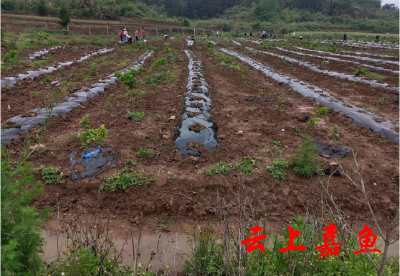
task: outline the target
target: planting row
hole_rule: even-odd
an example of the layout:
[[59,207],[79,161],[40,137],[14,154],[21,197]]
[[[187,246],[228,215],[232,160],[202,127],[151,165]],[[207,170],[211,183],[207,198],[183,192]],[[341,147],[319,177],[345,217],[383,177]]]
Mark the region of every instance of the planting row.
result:
[[[101,79],[92,85],[88,90],[84,89],[79,90],[73,93],[70,97],[66,97],[66,102],[59,103],[49,108],[37,108],[32,110],[27,114],[16,116],[10,119],[2,125],[2,144],[7,144],[12,142],[12,140],[18,138],[20,133],[27,132],[33,127],[44,123],[46,119],[55,116],[68,113],[88,100],[88,98],[95,97],[105,90],[105,87],[110,84],[114,84],[117,78],[114,74],[105,79]],[[125,72],[131,70],[138,70],[144,63],[147,58],[152,55],[153,51],[149,51],[141,56],[130,66],[120,72]]]
[[[319,67],[308,62],[302,61],[292,58],[265,51],[259,51],[252,48],[246,47],[246,49],[250,51],[254,51],[268,55],[277,57],[281,59],[286,60],[290,62],[296,63],[307,68],[316,72],[339,78],[354,82],[359,82],[367,84],[373,87],[382,88],[393,91],[399,91],[399,87],[392,87],[385,83],[379,83],[374,80],[367,80],[359,77],[355,77],[355,76],[337,72],[327,70],[323,70],[319,68]],[[276,49],[286,52],[297,53],[280,48],[276,46]]]
[[[254,68],[263,72],[267,76],[281,83],[285,83],[304,96],[313,98],[314,100],[346,115],[347,117],[352,118],[353,122],[362,126],[367,126],[375,133],[384,135],[389,140],[399,142],[399,134],[392,129],[397,128],[398,125],[390,121],[383,119],[376,115],[354,106],[349,107],[349,106],[333,97],[327,92],[319,88],[295,79],[276,73],[270,68],[250,58],[229,50],[222,48],[220,50],[230,55],[237,57]],[[383,120],[377,123],[373,118],[379,118]]]
[[182,121],[178,128],[177,138],[175,140],[175,144],[184,155],[191,154],[197,156],[202,154],[197,149],[201,143],[206,149],[211,150],[217,146],[217,139],[216,135],[217,127],[212,121],[209,111],[211,107],[211,101],[207,84],[202,73],[201,61],[197,59],[191,51],[185,50],[185,52],[189,60],[189,74],[186,94],[184,98],[185,106],[184,112],[182,115]]
[[80,63],[94,56],[107,53],[114,51],[114,49],[113,48],[109,49],[105,48],[85,55],[79,58],[78,60],[66,62],[62,62],[57,65],[52,66],[48,67],[45,69],[41,69],[33,71],[28,71],[28,73],[24,74],[20,74],[16,77],[8,77],[2,80],[1,81],[1,88],[10,87],[12,87],[17,83],[26,79],[32,79],[32,80],[39,76],[50,73],[54,71],[58,70],[64,67],[69,66],[75,63]]
[[62,48],[60,47],[62,46],[56,46],[49,48],[34,52],[33,54],[29,55],[28,59],[31,60],[31,61],[36,59],[42,56],[47,54],[51,51],[58,49]]

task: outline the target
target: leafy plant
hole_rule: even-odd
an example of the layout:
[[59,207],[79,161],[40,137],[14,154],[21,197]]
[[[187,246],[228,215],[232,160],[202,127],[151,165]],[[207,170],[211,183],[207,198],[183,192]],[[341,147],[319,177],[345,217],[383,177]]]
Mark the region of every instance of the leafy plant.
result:
[[316,112],[317,117],[322,117],[328,113],[329,109],[328,107],[320,107],[322,108],[318,108],[317,107]]
[[65,27],[68,26],[68,25],[70,21],[70,11],[66,3],[63,3],[61,7],[59,13],[59,15],[60,19],[59,24]]
[[313,126],[316,126],[318,123],[318,118],[310,118],[310,119],[307,123]]
[[283,160],[278,160],[280,161],[276,161],[272,162],[268,167],[267,165],[267,170],[270,171],[273,177],[283,181],[285,180],[286,173],[286,169],[288,169],[289,165],[287,161]]
[[280,140],[274,140],[273,142],[272,140],[272,145],[275,147],[277,147],[281,145],[281,144]]
[[46,83],[51,81],[51,80],[48,74],[45,74],[44,77],[43,81]]
[[110,94],[106,102],[107,104],[107,106],[112,107],[113,103],[115,103],[115,98],[114,94]]
[[378,103],[382,105],[386,103],[387,101],[387,99],[385,98],[380,98],[378,101]]
[[132,90],[134,86],[135,86],[137,81],[136,76],[136,70],[134,69],[132,69],[124,73],[122,73],[118,71],[114,74],[122,83],[128,85]]
[[146,149],[141,149],[138,151],[138,155],[142,157],[147,157],[151,158],[153,157],[155,153],[153,149],[149,149],[145,150]]
[[17,52],[16,50],[10,50],[9,52],[5,54],[3,59],[5,63],[9,63],[16,58]]
[[156,113],[155,116],[157,118],[161,118],[162,116],[158,113]]
[[339,127],[336,125],[334,125],[332,132],[329,133],[329,137],[331,137],[335,142],[338,138],[339,140]]
[[153,70],[158,70],[161,66],[166,65],[167,61],[168,60],[164,57],[163,57],[159,59],[152,65]]
[[309,178],[315,173],[321,173],[320,169],[321,165],[317,160],[318,159],[317,148],[314,144],[313,139],[308,135],[301,145],[295,150],[295,155],[291,157],[291,164],[294,168],[295,174]]
[[116,191],[120,190],[128,192],[128,187],[133,186],[139,186],[153,182],[154,180],[150,178],[146,179],[143,175],[144,171],[143,170],[138,172],[136,169],[136,162],[132,160],[128,160],[123,169],[114,174],[107,176],[104,180],[105,184],[100,188],[100,191],[108,190],[109,191]]
[[91,66],[90,72],[92,76],[96,76],[98,75],[98,71],[97,68],[96,63],[92,63]]
[[79,133],[78,136],[81,140],[84,146],[86,147],[90,146],[88,145],[93,142],[99,144],[97,143],[102,143],[107,137],[107,133],[108,131],[105,126],[106,125],[101,125],[100,128],[96,129],[90,129],[86,131]]
[[135,121],[142,121],[144,118],[144,112],[128,112],[126,116],[128,116],[126,117]]
[[278,110],[279,109],[281,104],[282,104],[287,102],[285,101],[280,97],[278,97],[277,105],[274,107]]
[[259,96],[261,97],[265,96],[264,95],[263,89],[259,89]]
[[47,168],[42,166],[41,169],[41,174],[46,184],[60,184],[61,178],[61,174],[60,176],[61,171],[58,169],[51,167],[47,167]]
[[269,125],[269,123],[265,121],[261,124],[265,127],[268,127]]
[[90,127],[89,119],[89,115],[85,115],[84,117],[83,115],[81,122],[80,120],[80,125],[82,128],[89,129]]
[[278,149],[275,151],[275,156],[277,157],[281,157],[283,155],[283,151]]

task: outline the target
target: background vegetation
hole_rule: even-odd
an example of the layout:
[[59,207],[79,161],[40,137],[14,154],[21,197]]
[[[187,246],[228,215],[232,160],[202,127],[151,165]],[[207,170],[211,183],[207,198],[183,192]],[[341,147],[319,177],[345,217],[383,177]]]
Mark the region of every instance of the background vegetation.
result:
[[167,20],[182,21],[185,26],[190,26],[215,29],[220,29],[227,32],[234,31],[259,31],[263,29],[273,29],[281,33],[287,33],[291,31],[345,30],[356,30],[381,33],[386,32],[399,33],[399,15],[397,7],[387,4],[382,6],[380,0],[256,0],[145,0],[138,1],[130,0],[37,0],[33,1],[17,0],[2,0],[1,5],[2,11],[19,12],[37,14],[41,16],[53,16],[58,17],[66,13],[65,7],[73,18],[86,18],[108,20],[115,20],[122,16],[127,17],[160,20]]

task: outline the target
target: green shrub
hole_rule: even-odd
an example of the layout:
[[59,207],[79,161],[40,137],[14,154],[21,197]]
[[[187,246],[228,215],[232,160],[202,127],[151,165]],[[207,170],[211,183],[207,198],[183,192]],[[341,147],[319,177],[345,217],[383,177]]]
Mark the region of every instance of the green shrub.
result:
[[117,77],[122,83],[128,85],[132,90],[136,83],[137,79],[136,78],[136,70],[134,69],[132,69],[124,73],[119,72],[115,72],[115,77]]
[[124,168],[116,173],[108,176],[104,180],[105,184],[100,188],[101,191],[106,190],[111,191],[115,191],[122,190],[127,192],[129,186],[139,186],[153,182],[153,179],[146,179],[143,175],[144,171],[137,172],[136,167],[136,162],[132,160],[128,160]]
[[65,27],[68,26],[68,25],[70,21],[70,11],[67,6],[66,4],[63,4],[60,9],[59,14],[60,19],[59,24]]
[[268,167],[267,165],[267,170],[270,171],[273,177],[284,181],[287,173],[286,174],[286,169],[288,169],[289,165],[287,161],[283,160],[278,160],[280,161],[276,161],[272,162]]
[[328,113],[329,109],[328,107],[320,107],[322,108],[318,108],[317,107],[316,112],[317,117],[322,117]]
[[311,126],[316,126],[318,123],[318,118],[311,118],[308,122],[308,124],[313,125]]
[[[43,244],[43,238],[41,238],[41,230],[42,220],[48,216],[48,209],[41,210],[37,210],[33,204],[34,197],[42,193],[42,184],[35,180],[34,172],[31,164],[25,162],[18,166],[13,166],[9,159],[2,156],[1,161],[1,229],[2,233],[1,240],[1,275],[42,275],[43,261],[39,253],[42,252]],[[2,154],[6,153],[2,149]]]
[[162,66],[166,65],[167,61],[168,60],[164,57],[159,59],[153,64],[153,67],[152,65],[153,70],[157,70]]
[[58,169],[51,167],[41,167],[41,174],[46,184],[60,184],[61,178],[61,174],[60,176],[61,171]]
[[38,15],[43,16],[49,15],[48,14],[48,9],[47,5],[46,0],[38,0],[36,4],[37,5],[37,9]]
[[189,27],[190,27],[190,23],[189,20],[185,19],[184,18],[183,24],[184,22],[184,26]]
[[309,178],[315,173],[321,173],[321,168],[320,170],[321,164],[316,160],[318,159],[317,148],[314,144],[313,140],[309,135],[299,147],[295,152],[295,156],[291,156],[291,164],[294,168],[295,174]]
[[11,50],[6,54],[4,55],[4,59],[3,59],[5,63],[9,63],[15,59],[17,54],[17,51],[15,50]]
[[89,119],[89,115],[85,115],[84,117],[83,115],[81,122],[80,120],[80,125],[82,128],[89,129],[90,127]]
[[90,129],[86,131],[79,133],[78,136],[81,140],[84,146],[87,147],[88,147],[90,143],[94,142],[95,143],[101,143],[106,139],[108,130],[106,129],[104,125],[101,125],[100,128],[96,129]]
[[149,149],[145,150],[146,149],[141,149],[138,151],[138,155],[142,157],[147,157],[151,158],[153,157],[155,153],[153,149]]
[[126,116],[128,116],[126,117],[135,121],[142,121],[144,118],[144,112],[128,112]]

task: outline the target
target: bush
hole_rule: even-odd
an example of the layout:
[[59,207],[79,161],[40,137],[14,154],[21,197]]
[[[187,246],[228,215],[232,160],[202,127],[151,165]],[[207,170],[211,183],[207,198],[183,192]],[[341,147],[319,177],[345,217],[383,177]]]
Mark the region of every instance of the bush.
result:
[[287,161],[283,160],[278,160],[280,161],[275,161],[270,164],[270,166],[267,166],[267,170],[270,171],[273,177],[284,181],[287,173],[286,172],[286,168],[287,170],[289,166]]
[[81,122],[80,120],[80,125],[82,128],[89,129],[90,127],[89,119],[89,115],[85,115],[84,117],[83,115]]
[[59,24],[65,27],[68,26],[68,25],[70,21],[70,11],[66,5],[65,3],[61,8],[59,12],[59,15],[60,19]]
[[38,0],[36,6],[38,14],[38,15],[43,16],[49,15],[48,14],[48,9],[47,5],[46,0]]
[[15,167],[11,165],[10,161],[2,156],[1,165],[1,229],[2,233],[1,240],[1,275],[40,275],[43,265],[39,252],[42,250],[43,240],[40,235],[41,232],[42,218],[46,218],[48,210],[40,211],[35,208],[32,204],[34,197],[40,194],[42,190],[40,182],[35,181],[31,164],[25,163],[19,166]]
[[15,50],[10,50],[6,55],[5,53],[4,59],[3,59],[5,63],[9,63],[14,60],[17,54],[17,51]]
[[322,117],[328,113],[329,109],[328,107],[320,107],[322,108],[318,108],[317,107],[316,112],[317,117]]
[[101,143],[106,139],[108,130],[106,129],[104,125],[101,125],[99,129],[90,129],[86,131],[79,133],[78,136],[81,140],[84,146],[86,147],[90,146],[88,145],[93,142],[99,144],[97,143]]
[[137,80],[136,77],[136,70],[134,69],[132,69],[124,73],[118,72],[115,73],[115,75],[122,83],[127,85],[132,89],[135,85]]
[[309,178],[315,173],[323,173],[320,168],[321,164],[317,160],[318,156],[316,147],[312,138],[308,136],[299,147],[295,152],[295,156],[291,156],[291,164],[294,168],[295,174]]
[[41,174],[46,184],[60,184],[61,180],[61,174],[60,176],[61,171],[58,169],[51,167],[41,167]]
[[185,19],[184,18],[183,24],[184,22],[184,26],[189,27],[190,27],[190,23],[189,20]]
[[158,59],[153,65],[152,67],[154,70],[158,70],[161,66],[166,65],[167,61],[165,57]]

